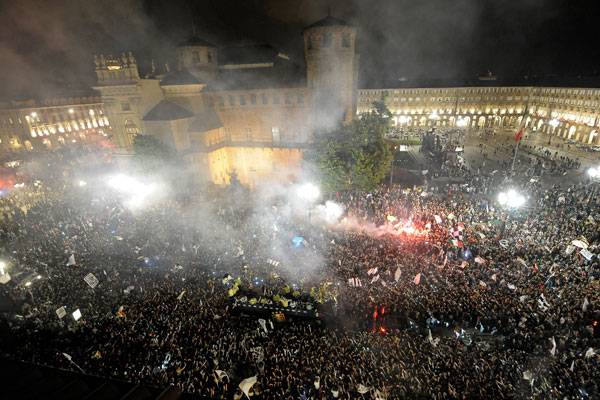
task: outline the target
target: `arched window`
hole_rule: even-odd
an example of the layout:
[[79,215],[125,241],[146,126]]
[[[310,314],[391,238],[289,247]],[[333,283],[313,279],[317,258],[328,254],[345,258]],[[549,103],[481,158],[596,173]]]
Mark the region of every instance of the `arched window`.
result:
[[134,137],[138,134],[140,133],[139,129],[135,123],[132,120],[128,119],[125,122],[125,131],[129,136]]

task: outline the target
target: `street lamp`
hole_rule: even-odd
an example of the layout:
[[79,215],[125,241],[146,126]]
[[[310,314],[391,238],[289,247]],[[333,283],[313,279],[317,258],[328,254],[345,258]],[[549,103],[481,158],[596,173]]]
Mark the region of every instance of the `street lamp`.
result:
[[587,170],[587,173],[590,178],[593,179],[600,177],[600,166],[598,167],[592,167]]
[[315,185],[311,183],[306,183],[298,187],[297,192],[298,196],[303,199],[309,202],[314,202],[320,196],[320,192],[319,188]]
[[505,192],[500,192],[498,195],[498,203],[504,207],[516,209],[522,207],[526,201],[525,197],[513,189],[510,189]]

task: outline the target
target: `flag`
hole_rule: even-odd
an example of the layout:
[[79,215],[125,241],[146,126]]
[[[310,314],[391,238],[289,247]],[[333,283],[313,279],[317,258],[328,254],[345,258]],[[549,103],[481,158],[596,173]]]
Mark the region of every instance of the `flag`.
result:
[[437,224],[441,224],[442,222],[442,220],[440,216],[438,215],[434,215],[434,218]]
[[401,275],[401,272],[400,267],[398,267],[394,275],[394,278],[396,282],[398,282]]
[[488,285],[484,282],[480,280],[479,283],[480,286],[484,288],[488,287],[486,286]]
[[74,254],[71,254],[68,259],[68,261],[66,265],[67,266],[71,266],[76,265],[76,263],[75,259]]
[[515,142],[519,143],[523,137],[523,129],[521,128],[515,135]]
[[59,319],[62,319],[65,315],[66,317],[66,310],[64,305],[56,310],[56,313]]
[[586,249],[581,249],[580,252],[581,255],[584,256],[589,262],[593,257],[595,255],[588,250]]
[[589,347],[585,354],[585,358],[590,358],[594,356],[596,354],[594,349],[591,347]]
[[258,320],[259,324],[265,332],[266,333],[268,333],[268,331],[266,327],[266,320],[262,319],[260,319]]
[[215,370],[215,374],[216,374],[220,382],[225,377],[229,378],[226,372],[222,370]]
[[99,281],[95,276],[94,274],[90,273],[89,273],[84,277],[84,281],[93,289],[98,285]]
[[550,340],[552,344],[552,349],[550,351],[551,355],[554,356],[556,355],[556,346],[557,348],[556,342],[553,336]]
[[413,281],[415,285],[419,285],[421,277],[421,273],[418,273],[415,277]]
[[314,386],[316,390],[319,390],[320,388],[320,378],[321,377],[317,376],[314,381]]
[[360,279],[357,277],[355,278],[349,278],[348,282],[350,286],[357,287],[362,287],[362,283]]
[[177,296],[177,300],[182,300],[183,297],[186,291],[185,290],[181,290],[183,291]]
[[358,393],[363,394],[364,394],[370,391],[370,388],[365,386],[361,384],[360,383],[357,387],[357,389]]
[[377,275],[376,276],[375,275],[371,281],[371,283],[374,283],[378,281],[380,277],[381,276]]
[[339,390],[334,390],[333,388],[331,391],[332,395],[334,398],[338,398],[339,394]]
[[587,297],[585,297],[582,305],[582,311],[585,312],[586,312],[589,305],[589,301],[588,301]]
[[507,287],[511,290],[516,290],[516,286],[513,284],[509,284],[511,283],[507,284]]
[[247,378],[240,382],[239,387],[242,391],[248,398],[249,400],[249,392],[252,387],[257,381],[257,376],[253,376],[248,378]]
[[486,263],[485,259],[482,258],[478,256],[476,257],[475,257],[474,261],[479,264],[484,264]]
[[372,268],[367,271],[368,276],[369,275],[373,275],[377,273],[378,269],[379,268]]

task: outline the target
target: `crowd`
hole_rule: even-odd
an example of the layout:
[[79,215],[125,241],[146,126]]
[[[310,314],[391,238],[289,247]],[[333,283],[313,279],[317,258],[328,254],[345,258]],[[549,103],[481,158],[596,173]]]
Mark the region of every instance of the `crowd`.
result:
[[[434,188],[383,188],[370,193],[339,193],[331,198],[346,208],[342,220],[332,225],[299,219],[264,220],[262,210],[284,210],[281,204],[253,204],[251,195],[212,194],[185,206],[169,199],[141,211],[131,211],[109,192],[73,185],[71,176],[33,183],[0,200],[0,255],[12,280],[0,285],[3,318],[8,331],[0,345],[2,356],[156,386],[175,385],[179,390],[217,399],[243,398],[240,382],[251,399],[544,398],[593,398],[599,395],[598,287],[599,201],[592,188],[584,183],[550,187],[538,182],[513,182],[528,193],[527,207],[519,210],[504,210],[492,199],[503,179],[499,174],[485,177],[469,172],[465,185]],[[282,280],[306,293],[325,284],[331,294],[318,319],[288,317],[284,320],[235,311],[224,277],[230,275],[259,292]],[[319,267],[294,274],[272,261],[271,245],[275,238],[295,229],[303,234],[305,250]],[[91,272],[99,283],[89,285],[84,278]],[[82,317],[77,320],[70,314],[78,310]],[[258,318],[269,320],[263,327]]]

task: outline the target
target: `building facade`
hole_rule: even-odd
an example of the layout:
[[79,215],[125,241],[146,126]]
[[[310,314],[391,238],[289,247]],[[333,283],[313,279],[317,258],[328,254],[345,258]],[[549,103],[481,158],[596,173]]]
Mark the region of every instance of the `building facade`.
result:
[[383,99],[394,114],[393,121],[396,126],[410,128],[424,127],[513,128],[524,125],[529,131],[557,136],[589,144],[599,144],[600,89],[519,86],[515,87],[474,87],[357,89],[359,56],[356,52],[356,29],[343,21],[329,16],[303,29],[305,69],[300,67],[286,55],[264,45],[220,48],[195,36],[177,46],[175,68],[167,67],[158,74],[153,62],[150,74],[141,77],[135,56],[130,53],[117,57],[101,55],[94,57],[98,97],[50,100],[45,102],[16,102],[0,107],[0,147],[13,151],[59,146],[90,138],[109,138],[122,152],[131,152],[136,135],[153,135],[179,152],[201,180],[227,185],[234,172],[243,184],[252,187],[264,179],[293,180],[300,172],[303,152],[316,133],[331,129],[363,112],[371,110],[375,101]]
[[0,148],[5,152],[29,151],[51,149],[73,143],[90,143],[107,142],[113,132],[110,122],[105,113],[102,98],[95,96],[88,97],[46,99],[42,101],[31,100],[6,103],[0,105]]
[[373,101],[384,99],[387,105],[394,115],[394,124],[400,127],[436,127],[507,128],[516,128],[522,125],[531,133],[536,132],[573,140],[586,144],[600,144],[598,133],[600,129],[600,89],[582,88],[530,87],[463,87],[459,88],[412,88],[390,89],[359,89],[358,113],[371,110]]

